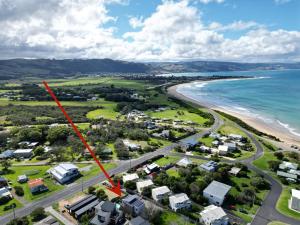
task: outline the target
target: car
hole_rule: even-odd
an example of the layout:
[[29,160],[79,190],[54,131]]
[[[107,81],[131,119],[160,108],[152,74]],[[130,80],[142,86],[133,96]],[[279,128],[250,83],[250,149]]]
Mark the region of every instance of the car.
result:
[[103,185],[109,188],[112,188],[112,184],[111,186],[110,182],[106,181],[103,181],[102,184]]

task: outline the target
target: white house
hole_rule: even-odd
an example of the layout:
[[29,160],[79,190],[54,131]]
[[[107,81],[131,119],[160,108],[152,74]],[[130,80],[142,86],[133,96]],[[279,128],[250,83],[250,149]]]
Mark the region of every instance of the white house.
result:
[[134,143],[127,139],[125,139],[124,138],[123,143],[129,150],[138,150],[142,147],[139,145]]
[[152,181],[153,180],[146,180],[142,181],[136,182],[137,189],[139,193],[142,193],[143,191],[146,187],[152,187],[154,185]]
[[208,199],[209,203],[212,204],[217,205],[219,206],[223,204],[226,194],[228,193],[231,188],[231,186],[227,185],[217,181],[212,181],[203,191],[203,196]]
[[201,212],[200,213],[201,219],[200,217],[200,222],[204,223],[206,225],[225,225],[229,224],[229,218],[222,208],[214,205],[210,205],[206,207],[205,207],[203,211]]
[[137,173],[133,173],[131,174],[127,174],[123,176],[123,182],[125,183],[129,181],[135,181],[139,179],[139,177]]
[[160,170],[160,166],[159,165],[155,163],[153,163],[146,165],[144,168],[144,170],[146,174],[150,174],[154,172],[158,172]]
[[185,157],[183,158],[176,163],[176,165],[184,167],[186,167],[191,164],[192,164],[192,162],[189,158]]
[[26,158],[30,158],[33,154],[33,149],[19,149],[13,152],[13,156],[19,158],[21,157]]
[[297,170],[298,168],[298,164],[285,161],[284,161],[279,165],[279,169],[283,170],[290,169]]
[[300,211],[300,190],[292,189],[292,194],[290,202],[291,208],[294,210]]
[[59,183],[63,184],[70,181],[79,175],[78,167],[76,165],[69,163],[62,163],[49,170],[49,172]]
[[214,161],[209,161],[205,163],[200,165],[199,167],[201,167],[199,168],[205,170],[209,172],[213,172],[217,169],[218,165],[218,163]]
[[229,134],[229,136],[228,136],[230,139],[239,141],[243,140],[243,136],[238,134]]
[[179,194],[173,195],[169,197],[169,200],[170,208],[175,211],[182,209],[189,209],[191,206],[191,202],[187,195],[185,193],[181,193]]
[[165,198],[169,196],[171,193],[170,189],[166,186],[162,186],[160,187],[159,187],[152,189],[152,198],[156,201],[160,201]]
[[8,197],[12,199],[13,197],[11,193],[10,192],[7,187],[2,187],[4,188],[0,188],[0,197],[8,196]]
[[232,167],[230,171],[228,172],[232,175],[235,176],[239,175],[238,174],[241,170],[241,168],[236,167]]
[[237,147],[236,143],[228,142],[224,143],[224,145],[228,147],[228,151],[231,152],[236,150],[237,148]]
[[228,146],[224,145],[219,145],[218,147],[218,151],[219,155],[225,155],[229,153],[229,149]]

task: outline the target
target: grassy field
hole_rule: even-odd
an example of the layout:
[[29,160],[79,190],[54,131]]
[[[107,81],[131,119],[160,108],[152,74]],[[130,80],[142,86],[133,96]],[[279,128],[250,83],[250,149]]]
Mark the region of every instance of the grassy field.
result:
[[259,168],[263,170],[267,170],[269,169],[268,162],[269,161],[273,160],[277,160],[278,159],[274,156],[274,152],[271,151],[264,147],[264,152],[263,156],[262,156],[253,162],[253,166],[254,165]]
[[150,86],[142,82],[143,81],[128,80],[121,78],[115,77],[101,77],[97,78],[93,77],[94,78],[80,78],[64,80],[58,80],[60,79],[53,80],[49,80],[48,82],[50,87],[72,86],[84,85],[88,85],[101,84],[102,86],[107,85],[107,86],[112,85],[116,87],[121,87],[142,90]]
[[[64,186],[63,185],[59,185],[50,178],[45,178],[46,171],[51,167],[47,165],[48,166],[25,166],[11,167],[12,173],[3,176],[8,179],[12,182],[12,187],[17,186],[22,186],[24,190],[24,197],[27,201],[31,201],[39,199],[49,195],[55,192],[64,188]],[[38,194],[35,195],[31,194],[29,187],[27,183],[21,184],[20,185],[17,181],[17,176],[22,175],[25,174],[29,177],[29,179],[43,178],[44,180],[45,185],[48,187],[49,191]]]
[[182,218],[181,216],[173,212],[168,211],[164,211],[161,215],[159,219],[159,224],[162,225],[168,225],[172,224],[177,225],[191,225],[194,223],[191,223]]
[[176,177],[180,177],[180,176],[176,168],[172,168],[170,169],[169,169],[165,172],[170,176]]
[[8,213],[12,211],[12,209],[8,210],[5,211],[4,208],[5,206],[9,206],[13,204],[16,204],[16,208],[18,208],[22,207],[22,204],[17,200],[16,199],[12,199],[12,200],[5,204],[1,205],[0,206],[0,216]]
[[292,188],[288,186],[284,186],[283,189],[283,190],[278,201],[277,202],[276,207],[278,211],[285,215],[293,218],[296,219],[300,220],[300,213],[294,211],[288,208],[288,203],[291,197],[291,190]]
[[111,119],[115,120],[118,115],[121,115],[117,112],[115,112],[113,108],[114,108],[115,104],[110,105],[106,105],[103,109],[98,109],[91,111],[86,115],[88,119],[95,119],[100,118]]
[[204,138],[200,138],[198,141],[202,142],[205,146],[210,147],[212,147],[212,143],[214,140],[214,138],[210,137],[202,137]]
[[[103,173],[102,172],[98,166],[99,165],[94,164],[93,165],[89,171],[82,172],[81,174],[83,175],[83,179],[86,180],[87,180],[95,176],[101,174],[99,173]],[[117,165],[114,163],[102,163],[103,167],[104,165],[105,170],[109,171],[110,170],[116,167]]]
[[221,126],[218,131],[222,134],[225,135],[233,134],[237,134],[241,135],[245,137],[247,137],[247,135],[234,124],[236,123],[232,123],[234,122],[228,120],[224,120],[224,125]]
[[[175,120],[181,120],[186,122],[189,121],[200,124],[203,124],[208,120],[202,117],[197,114],[188,112],[186,109],[182,108],[179,109],[173,110],[167,110],[160,112],[147,112],[148,115],[152,117],[163,118],[165,118]],[[180,114],[178,113],[181,112]]]
[[160,166],[165,166],[171,163],[176,163],[180,158],[181,157],[173,156],[168,156],[161,158],[155,161],[155,163],[156,163]]

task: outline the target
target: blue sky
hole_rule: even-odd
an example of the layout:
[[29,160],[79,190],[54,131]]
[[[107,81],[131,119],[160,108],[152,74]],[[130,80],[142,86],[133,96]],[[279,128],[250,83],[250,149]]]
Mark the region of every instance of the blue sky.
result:
[[0,58],[14,58],[18,57],[35,58],[108,58],[135,61],[170,61],[193,60],[242,61],[249,62],[300,62],[300,0],[51,0],[47,1],[33,0],[14,0],[0,0]]
[[[213,3],[204,4],[199,1],[195,0],[191,4],[199,9],[201,15],[199,15],[206,24],[216,21],[223,24],[229,24],[239,20],[246,21],[255,21],[266,26],[271,30],[281,29],[290,30],[300,30],[300,0],[283,1],[282,3],[277,3],[273,0],[227,0],[222,3]],[[110,22],[107,26],[113,25],[117,27],[116,35],[120,36],[129,31],[133,31],[127,19],[132,16],[137,17],[142,17],[147,18],[153,13],[158,5],[163,2],[160,0],[130,0],[128,4],[121,5],[119,4],[112,4],[108,6],[109,14],[119,19],[115,22]],[[235,32],[225,32],[225,36],[237,38],[245,32]]]

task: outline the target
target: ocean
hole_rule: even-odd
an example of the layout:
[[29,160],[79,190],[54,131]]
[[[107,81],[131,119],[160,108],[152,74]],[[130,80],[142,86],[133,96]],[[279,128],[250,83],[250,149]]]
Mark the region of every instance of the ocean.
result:
[[210,82],[185,84],[178,87],[177,91],[182,94],[193,99],[223,108],[226,110],[249,116],[263,121],[263,122],[280,126],[292,134],[300,137],[300,70],[291,70],[269,71],[245,71],[202,73],[186,73],[174,74],[177,76],[221,75],[252,76],[256,78],[252,79],[243,79],[221,80]]

